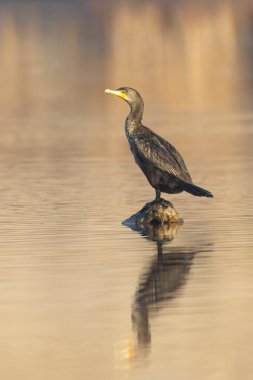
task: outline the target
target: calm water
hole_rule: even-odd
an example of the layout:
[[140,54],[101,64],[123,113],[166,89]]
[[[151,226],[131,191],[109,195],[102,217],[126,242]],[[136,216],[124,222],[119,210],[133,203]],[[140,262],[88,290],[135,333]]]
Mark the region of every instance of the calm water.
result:
[[[0,378],[7,380],[17,379],[174,380],[250,380],[253,376],[253,234],[252,154],[253,142],[253,86],[252,63],[253,45],[252,26],[253,10],[251,2],[212,1],[199,4],[181,1],[174,5],[164,1],[77,1],[9,2],[1,1],[0,6],[0,172],[1,176],[0,249]],[[122,222],[154,197],[154,193],[133,161],[124,135],[123,124],[128,109],[124,102],[104,94],[104,87],[116,88],[122,85],[131,85],[143,93],[146,109],[144,122],[173,143],[183,155],[195,182],[213,192],[215,199],[199,199],[186,194],[168,197],[184,218],[185,225],[161,231],[150,231],[149,237],[123,226]],[[164,234],[165,242],[157,241]]]

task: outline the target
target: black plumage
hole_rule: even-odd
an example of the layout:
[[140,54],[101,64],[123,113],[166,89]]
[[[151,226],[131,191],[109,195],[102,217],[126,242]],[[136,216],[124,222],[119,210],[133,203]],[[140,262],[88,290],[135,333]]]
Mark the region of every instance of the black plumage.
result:
[[142,125],[142,119],[144,107],[143,101],[139,93],[134,89],[127,87],[121,87],[115,91],[113,90],[106,90],[106,92],[114,94],[124,99],[129,105],[131,109],[125,123],[125,129],[130,147],[136,162],[143,172],[151,185],[156,191],[156,199],[160,199],[160,193],[163,192],[171,194],[178,193],[185,191],[193,195],[198,196],[213,197],[212,193],[194,184],[182,157],[174,146],[148,128]]

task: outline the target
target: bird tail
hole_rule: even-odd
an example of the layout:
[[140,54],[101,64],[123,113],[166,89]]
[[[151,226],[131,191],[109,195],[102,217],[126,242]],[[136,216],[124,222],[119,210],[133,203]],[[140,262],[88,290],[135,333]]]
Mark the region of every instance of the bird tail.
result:
[[195,196],[203,196],[212,198],[213,196],[213,194],[207,190],[204,189],[191,183],[184,182],[182,185],[182,189],[187,192]]

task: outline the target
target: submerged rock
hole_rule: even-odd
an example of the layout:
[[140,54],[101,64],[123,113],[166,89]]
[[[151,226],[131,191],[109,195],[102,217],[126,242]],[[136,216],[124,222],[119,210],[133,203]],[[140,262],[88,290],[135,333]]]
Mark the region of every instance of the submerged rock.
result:
[[181,218],[179,214],[174,208],[171,202],[163,199],[155,200],[146,204],[142,209],[123,222],[123,224],[135,230],[141,231],[145,234],[151,237],[152,240],[172,240],[174,236],[177,232],[179,228],[179,225],[183,223],[183,219]]

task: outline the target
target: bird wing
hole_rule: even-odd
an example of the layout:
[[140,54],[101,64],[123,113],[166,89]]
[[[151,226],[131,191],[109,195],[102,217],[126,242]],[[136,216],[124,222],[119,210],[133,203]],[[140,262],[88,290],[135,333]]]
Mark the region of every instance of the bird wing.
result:
[[139,135],[134,138],[134,143],[139,154],[144,161],[153,165],[158,169],[166,173],[170,174],[183,181],[188,182],[192,182],[191,178],[184,161],[173,145],[172,145],[149,129],[143,126],[146,132]]

